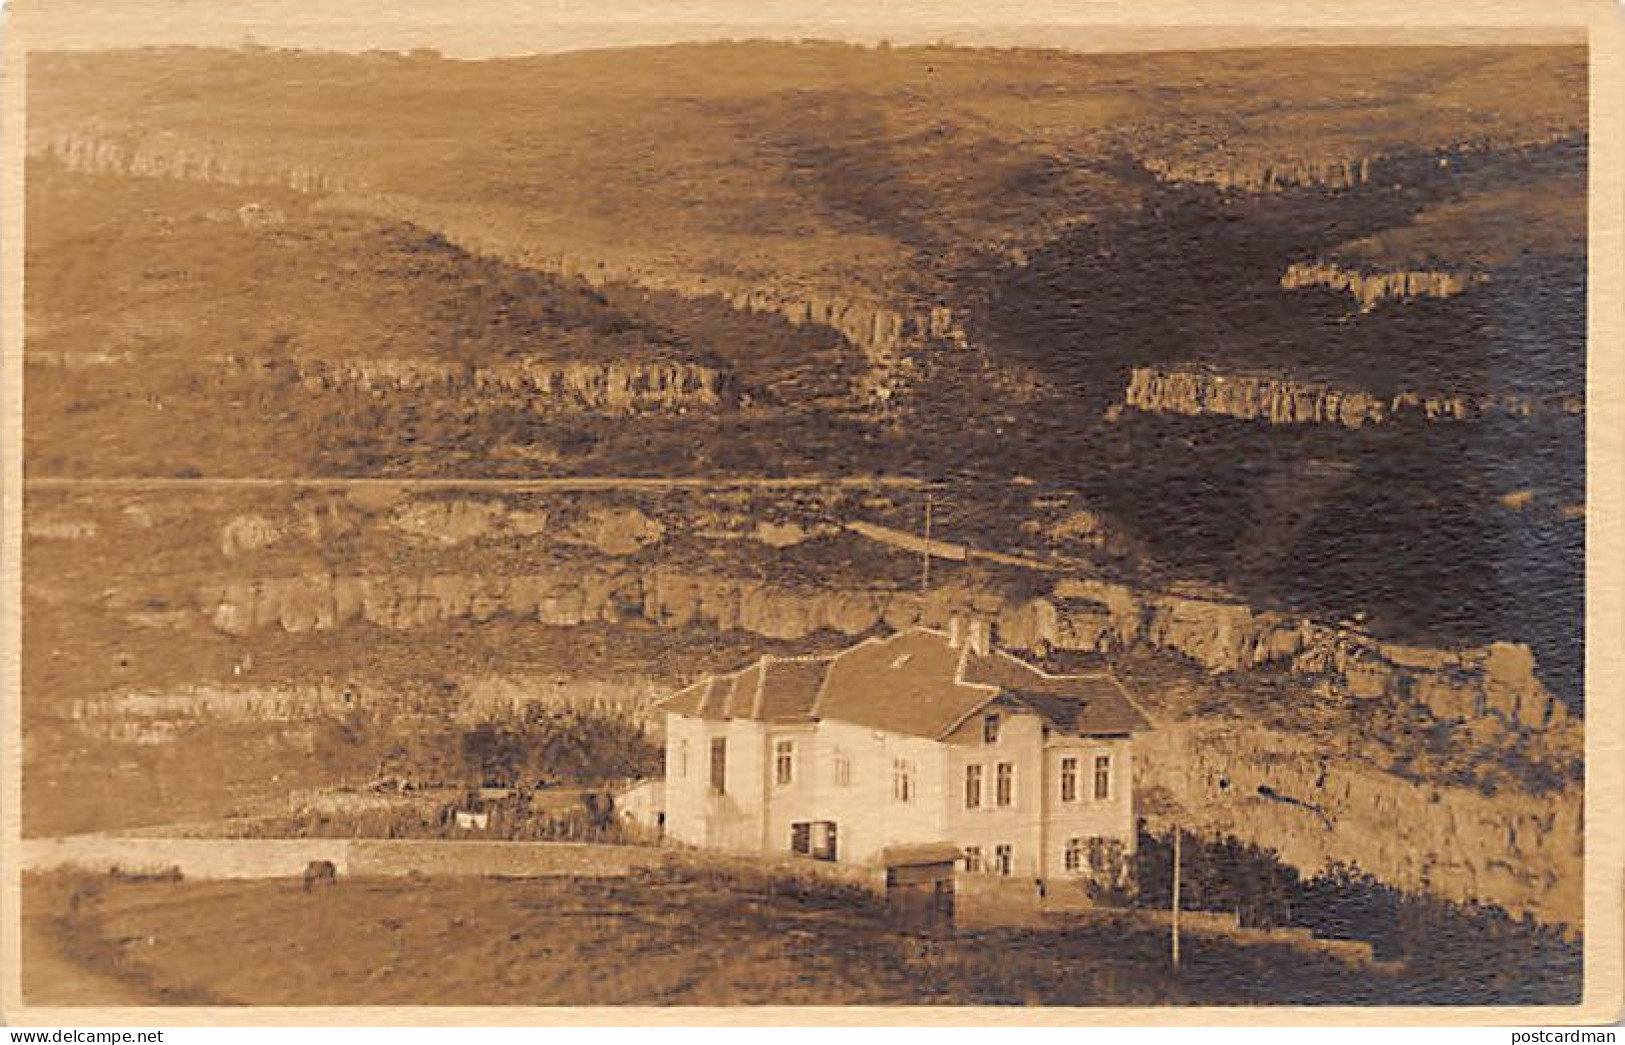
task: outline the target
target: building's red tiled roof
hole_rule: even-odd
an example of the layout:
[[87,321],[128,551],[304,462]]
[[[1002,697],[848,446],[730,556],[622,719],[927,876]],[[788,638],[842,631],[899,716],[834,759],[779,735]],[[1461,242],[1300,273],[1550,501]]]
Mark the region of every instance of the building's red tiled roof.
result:
[[951,644],[947,634],[917,627],[883,639],[870,639],[830,657],[766,658],[730,675],[708,677],[662,701],[662,710],[695,717],[775,722],[840,721],[888,732],[939,739],[951,733],[978,710],[994,700],[1019,705],[1043,717],[1056,731],[1076,735],[1124,734],[1147,730],[1150,723],[1110,672],[1055,677],[1007,653],[972,654]]

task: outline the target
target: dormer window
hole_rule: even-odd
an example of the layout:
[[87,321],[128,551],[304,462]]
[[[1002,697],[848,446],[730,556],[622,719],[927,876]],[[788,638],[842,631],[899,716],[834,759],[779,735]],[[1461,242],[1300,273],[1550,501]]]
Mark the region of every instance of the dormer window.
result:
[[999,738],[1000,724],[1000,716],[996,713],[991,713],[984,716],[982,727],[984,744],[996,744]]

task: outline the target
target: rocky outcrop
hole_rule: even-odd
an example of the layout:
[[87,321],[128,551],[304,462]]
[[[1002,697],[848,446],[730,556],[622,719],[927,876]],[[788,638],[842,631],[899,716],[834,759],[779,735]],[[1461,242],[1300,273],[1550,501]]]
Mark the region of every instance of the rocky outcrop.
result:
[[1358,700],[1397,700],[1421,705],[1439,722],[1467,723],[1492,718],[1511,728],[1561,734],[1570,733],[1568,707],[1541,684],[1535,674],[1533,654],[1526,645],[1500,642],[1483,647],[1460,650],[1442,650],[1378,642],[1356,634],[1325,628],[1311,629],[1305,649],[1292,660],[1292,669],[1301,675],[1338,680],[1340,692]]
[[1504,790],[1492,796],[1473,790],[1413,781],[1354,760],[1329,758],[1316,740],[1239,721],[1206,719],[1161,725],[1136,746],[1136,787],[1159,800],[1142,803],[1153,832],[1176,826],[1199,835],[1239,837],[1274,849],[1283,861],[1309,874],[1336,864],[1360,868],[1393,887],[1461,902],[1494,902],[1516,917],[1526,913],[1548,924],[1582,924],[1583,843],[1582,798],[1579,786],[1541,795]]
[[327,170],[294,161],[253,158],[213,146],[206,147],[183,141],[172,133],[100,132],[43,129],[30,132],[27,146],[28,158],[54,161],[77,173],[174,178],[243,186],[277,186],[304,193],[333,192],[357,187],[357,183]]
[[86,540],[96,538],[100,528],[95,521],[86,519],[43,517],[31,515],[25,518],[24,531],[25,536],[32,539],[59,540]]
[[1210,185],[1220,189],[1256,192],[1273,192],[1299,188],[1350,189],[1367,184],[1371,178],[1373,164],[1382,160],[1377,154],[1359,157],[1315,159],[1280,157],[1235,157],[1217,149],[1213,154],[1176,158],[1152,156],[1141,161],[1149,171],[1164,182]]
[[390,530],[414,540],[445,546],[453,546],[490,537],[536,537],[548,531],[550,519],[546,512],[511,508],[499,502],[464,498],[444,499],[416,498],[395,507],[388,515],[386,525]]
[[200,686],[169,693],[124,693],[74,701],[70,708],[71,719],[89,726],[131,719],[185,721],[228,720],[279,722],[302,720],[339,711],[355,704],[359,698],[352,687],[330,684],[275,687],[228,687]]
[[1576,130],[1562,127],[1504,127],[1487,134],[1477,132],[1426,147],[1383,142],[1326,144],[1328,154],[1308,156],[1287,137],[1271,148],[1255,144],[1273,121],[1267,116],[1253,126],[1211,127],[1194,131],[1187,127],[1184,139],[1165,142],[1160,151],[1148,153],[1145,145],[1130,145],[1146,169],[1165,183],[1208,185],[1223,190],[1265,193],[1298,190],[1348,190],[1387,183],[1405,168],[1446,170],[1476,156],[1494,152],[1529,153],[1570,142]]
[[[851,636],[924,622],[938,626],[967,608],[992,619],[999,643],[1014,649],[1056,649],[1112,653],[1143,646],[1173,652],[1212,673],[1236,673],[1265,668],[1294,673],[1322,701],[1341,706],[1379,700],[1424,709],[1441,723],[1493,720],[1508,730],[1541,731],[1550,746],[1577,756],[1580,734],[1562,702],[1537,680],[1529,648],[1507,643],[1462,650],[1439,650],[1385,643],[1357,632],[1250,607],[1238,602],[1169,593],[1141,593],[1122,585],[1081,579],[1060,579],[1047,597],[1009,601],[946,587],[923,594],[876,588],[839,591],[659,566],[605,564],[590,572],[577,567],[505,576],[448,574],[356,576],[321,574],[231,581],[199,591],[200,606],[217,629],[238,636],[273,628],[294,634],[330,630],[358,622],[394,629],[426,627],[461,619],[524,618],[566,628],[593,622],[643,621],[669,627],[703,626],[721,631],[740,629],[772,639],[801,640],[822,631]],[[629,554],[649,538],[632,521],[615,530],[627,541],[604,549],[611,554]]]
[[1476,419],[1493,415],[1521,417],[1584,413],[1584,404],[1581,396],[1537,396],[1512,393],[1488,394],[1435,394],[1406,391],[1388,398],[1365,391],[1273,377],[1221,373],[1204,369],[1167,370],[1140,366],[1132,370],[1124,399],[1126,405],[1143,412],[1201,416],[1220,416],[1282,424],[1331,424],[1353,429],[1411,418],[1431,421]]
[[1144,412],[1225,416],[1251,420],[1260,419],[1276,424],[1335,424],[1354,429],[1389,419],[1388,402],[1367,392],[1313,384],[1302,384],[1282,379],[1183,370],[1167,371],[1141,366],[1133,370],[1125,394],[1125,404]]
[[277,543],[287,536],[286,527],[261,515],[251,513],[234,517],[222,527],[220,541],[222,553],[230,557],[268,547]]
[[560,539],[568,543],[585,544],[611,556],[626,556],[634,554],[647,546],[659,543],[667,532],[663,523],[635,508],[622,508],[594,508],[561,535]]
[[665,413],[718,409],[731,395],[731,377],[721,368],[692,363],[658,363],[630,361],[557,363],[540,360],[524,360],[488,366],[472,366],[457,362],[393,358],[303,363],[298,371],[302,385],[311,391],[476,393],[520,396],[534,412],[584,412],[610,414]]
[[1240,602],[1173,594],[1143,594],[1125,586],[1097,581],[1068,579],[1057,582],[1051,597],[1004,609],[997,624],[1001,641],[1026,649],[1042,645],[1108,653],[1144,644],[1177,653],[1213,673],[1237,673],[1262,668],[1283,669],[1310,683],[1321,698],[1339,703],[1381,700],[1420,707],[1440,722],[1457,723],[1493,719],[1510,730],[1539,730],[1575,757],[1581,748],[1579,731],[1566,708],[1535,676],[1533,655],[1526,645],[1507,643],[1452,650],[1387,643],[1357,631],[1279,613],[1258,611]]
[[1329,288],[1348,292],[1360,306],[1361,311],[1369,311],[1385,301],[1401,301],[1421,297],[1449,298],[1486,279],[1482,274],[1431,270],[1362,271],[1327,262],[1293,263],[1283,273],[1279,285],[1286,289]]

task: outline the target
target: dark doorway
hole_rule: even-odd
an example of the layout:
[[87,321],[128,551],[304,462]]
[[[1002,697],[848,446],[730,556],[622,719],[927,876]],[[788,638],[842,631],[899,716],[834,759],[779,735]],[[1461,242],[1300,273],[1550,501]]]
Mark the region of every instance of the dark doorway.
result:
[[815,859],[832,862],[838,860],[838,825],[831,821],[810,821],[791,823],[791,850],[793,854],[810,856]]

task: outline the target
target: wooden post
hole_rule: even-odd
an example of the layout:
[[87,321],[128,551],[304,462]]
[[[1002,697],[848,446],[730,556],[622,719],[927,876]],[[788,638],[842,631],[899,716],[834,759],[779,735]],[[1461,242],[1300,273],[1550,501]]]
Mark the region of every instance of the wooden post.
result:
[[1177,825],[1174,832],[1172,866],[1171,929],[1172,933],[1172,965],[1176,971],[1180,966],[1180,898],[1181,830]]
[[924,524],[924,545],[922,549],[922,596],[928,594],[930,579],[931,555],[929,546],[932,528],[932,495],[928,490],[926,494]]

